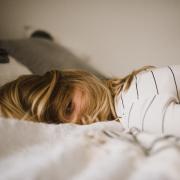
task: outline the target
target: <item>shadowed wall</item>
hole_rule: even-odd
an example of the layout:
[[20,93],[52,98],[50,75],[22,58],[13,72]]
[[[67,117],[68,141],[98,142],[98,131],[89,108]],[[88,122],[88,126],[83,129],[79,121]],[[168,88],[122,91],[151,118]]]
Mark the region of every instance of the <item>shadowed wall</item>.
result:
[[0,38],[21,38],[25,36],[24,26],[30,26],[35,29],[37,28],[44,29],[52,33],[56,40],[58,42],[68,47],[81,57],[88,57],[86,63],[92,64],[94,66],[102,72],[108,75],[115,75],[119,76],[127,73],[133,69],[148,64],[157,65],[178,64],[180,61],[180,1],[176,0],[67,0],[12,0],[1,0],[0,13],[1,28],[0,29]]

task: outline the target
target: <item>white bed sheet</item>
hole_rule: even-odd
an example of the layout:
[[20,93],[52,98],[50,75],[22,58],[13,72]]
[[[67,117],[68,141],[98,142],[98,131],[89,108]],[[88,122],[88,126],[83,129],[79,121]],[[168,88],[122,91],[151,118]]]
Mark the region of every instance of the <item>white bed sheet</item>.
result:
[[21,121],[10,119],[6,119],[0,118],[0,179],[7,180],[42,180],[115,180],[124,180],[128,179],[133,180],[152,180],[157,179],[176,180],[180,180],[180,147],[179,138],[168,136],[162,137],[139,132],[135,130],[131,130],[130,132],[125,132],[120,124],[120,123],[114,121],[110,122],[97,123],[90,125],[82,126],[69,124],[51,125]]

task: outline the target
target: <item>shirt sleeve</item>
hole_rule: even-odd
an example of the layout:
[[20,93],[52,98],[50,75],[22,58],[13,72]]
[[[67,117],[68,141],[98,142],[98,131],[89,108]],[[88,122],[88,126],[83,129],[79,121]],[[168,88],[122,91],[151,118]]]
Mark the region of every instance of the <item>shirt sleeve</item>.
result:
[[164,133],[169,134],[180,135],[180,102],[179,98],[180,84],[180,65],[175,65],[177,66],[172,66],[160,68],[153,69],[146,72],[139,73],[138,75],[134,77],[132,84],[127,92],[121,92],[115,99],[115,106],[116,112],[118,116],[122,117],[122,123],[125,128],[131,128],[135,127],[142,131],[153,133],[164,134]]

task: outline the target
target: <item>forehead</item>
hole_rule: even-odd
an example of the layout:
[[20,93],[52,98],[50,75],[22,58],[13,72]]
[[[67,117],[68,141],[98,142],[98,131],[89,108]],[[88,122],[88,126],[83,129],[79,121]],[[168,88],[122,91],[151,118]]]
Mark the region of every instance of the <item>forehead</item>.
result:
[[88,104],[86,103],[88,103],[90,99],[90,95],[89,94],[85,89],[75,88],[74,91],[73,95],[73,99],[75,103],[79,103],[80,105],[80,103],[84,105],[84,106]]
[[74,96],[73,94],[74,97],[80,97],[78,98],[83,97],[87,96],[88,93],[86,89],[78,87],[75,87],[73,91]]

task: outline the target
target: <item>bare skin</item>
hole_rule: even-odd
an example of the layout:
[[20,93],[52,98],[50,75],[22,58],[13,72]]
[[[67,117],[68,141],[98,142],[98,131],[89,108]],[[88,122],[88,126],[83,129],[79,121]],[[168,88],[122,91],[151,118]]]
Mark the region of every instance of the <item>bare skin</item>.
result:
[[86,100],[86,98],[83,92],[78,88],[76,88],[74,92],[74,96],[73,96],[72,100],[68,106],[70,113],[70,115],[68,115],[67,120],[70,122],[74,122],[78,119],[81,119],[82,113],[85,106]]

